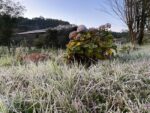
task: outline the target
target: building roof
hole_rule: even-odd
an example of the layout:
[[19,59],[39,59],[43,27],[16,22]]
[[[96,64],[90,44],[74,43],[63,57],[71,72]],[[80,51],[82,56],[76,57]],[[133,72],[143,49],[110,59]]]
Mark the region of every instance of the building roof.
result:
[[17,33],[19,35],[31,34],[44,33],[49,29],[42,29],[40,30],[34,30],[25,32]]
[[34,30],[25,32],[17,33],[17,35],[21,35],[32,34],[44,33],[48,31],[46,30],[56,30],[61,31],[59,30],[69,29],[77,26],[73,25],[60,25],[58,26],[53,28],[49,28],[37,30]]

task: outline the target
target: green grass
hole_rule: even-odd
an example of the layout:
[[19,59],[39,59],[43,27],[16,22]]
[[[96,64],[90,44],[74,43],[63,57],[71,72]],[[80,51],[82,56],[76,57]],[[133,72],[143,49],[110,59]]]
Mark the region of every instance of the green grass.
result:
[[[133,52],[132,50],[130,54],[119,54],[119,57],[113,60],[109,61],[100,61],[95,65],[90,66],[89,68],[85,68],[84,66],[76,64],[68,65],[64,63],[62,59],[64,51],[60,50],[56,51],[49,51],[50,56],[52,56],[52,60],[49,60],[45,62],[41,62],[38,66],[32,63],[25,65],[21,65],[15,60],[15,56],[10,56],[9,53],[5,53],[0,59],[0,113],[3,108],[3,113],[149,113],[150,109],[147,109],[145,106],[150,103],[150,51],[149,46],[145,46]],[[43,53],[47,51],[42,50]]]

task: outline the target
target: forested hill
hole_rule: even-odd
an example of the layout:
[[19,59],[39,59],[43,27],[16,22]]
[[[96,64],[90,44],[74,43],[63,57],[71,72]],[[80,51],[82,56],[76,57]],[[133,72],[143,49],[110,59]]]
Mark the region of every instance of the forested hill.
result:
[[69,22],[55,19],[47,19],[43,17],[38,17],[31,19],[22,17],[18,17],[20,18],[17,18],[17,23],[18,23],[16,27],[17,32],[20,32],[32,30],[42,29],[50,27],[55,27],[59,25],[67,25],[71,24]]

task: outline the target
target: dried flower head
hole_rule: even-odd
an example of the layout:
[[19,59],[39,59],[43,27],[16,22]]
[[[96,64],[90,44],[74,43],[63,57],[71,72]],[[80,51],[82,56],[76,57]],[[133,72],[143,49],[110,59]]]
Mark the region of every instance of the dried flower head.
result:
[[82,25],[80,25],[79,27],[78,25],[77,32],[79,33],[84,32],[88,31],[87,30],[86,26]]

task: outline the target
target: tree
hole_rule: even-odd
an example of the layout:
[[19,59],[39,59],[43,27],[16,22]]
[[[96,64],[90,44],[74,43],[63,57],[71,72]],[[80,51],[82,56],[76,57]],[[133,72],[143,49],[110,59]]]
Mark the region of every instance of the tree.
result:
[[21,6],[19,2],[15,2],[12,0],[0,0],[0,15],[10,15],[12,17],[18,17],[23,14],[24,8],[22,5]]
[[16,25],[17,21],[16,22],[17,17],[21,16],[23,12],[24,9],[23,6],[22,6],[17,2],[18,3],[11,1],[13,0],[0,0],[0,44],[3,45],[10,47],[10,38],[12,37],[15,25]]
[[143,40],[145,28],[146,26],[146,22],[149,16],[148,13],[149,15],[150,9],[150,1],[148,0],[110,0],[110,5],[114,12],[127,26],[129,30],[129,33],[131,38],[131,42],[134,46],[135,45],[137,41],[139,45],[141,45]]
[[16,20],[15,18],[12,18],[8,15],[3,15],[1,16],[0,17],[0,44],[2,45],[9,46],[10,44],[10,39],[13,33],[13,29],[11,29],[15,26]]
[[143,41],[144,33],[148,20],[148,19],[150,16],[150,1],[148,0],[140,0],[139,3],[140,4],[138,8],[140,13],[139,14],[139,30],[137,40],[138,38],[138,44],[140,44],[141,45]]

